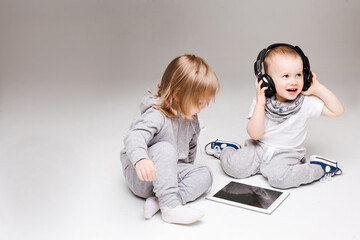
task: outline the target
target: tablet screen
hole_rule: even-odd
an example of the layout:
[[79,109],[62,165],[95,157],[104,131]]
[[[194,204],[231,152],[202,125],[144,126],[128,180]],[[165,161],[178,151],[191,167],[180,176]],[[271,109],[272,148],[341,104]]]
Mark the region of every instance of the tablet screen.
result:
[[206,198],[212,200],[250,209],[255,210],[266,213],[270,213],[285,199],[288,194],[281,191],[268,189],[251,185],[241,183],[232,181],[225,186],[213,195]]

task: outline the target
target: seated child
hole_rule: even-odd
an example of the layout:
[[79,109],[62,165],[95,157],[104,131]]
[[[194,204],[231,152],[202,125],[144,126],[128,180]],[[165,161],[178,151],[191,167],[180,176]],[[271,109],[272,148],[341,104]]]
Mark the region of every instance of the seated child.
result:
[[180,224],[190,224],[201,219],[204,215],[200,210],[183,206],[185,204],[196,199],[211,188],[213,180],[212,171],[206,166],[194,165],[197,149],[197,141],[200,130],[197,114],[209,104],[210,100],[214,99],[215,95],[219,88],[219,83],[215,74],[204,60],[194,55],[184,55],[174,59],[168,66],[164,73],[156,95],[151,95],[144,98],[141,105],[141,116],[134,121],[124,139],[124,148],[121,152],[121,160],[124,176],[130,189],[135,195],[146,199],[144,206],[144,219],[149,219],[160,210],[162,219],[166,222]]
[[[247,131],[251,138],[246,141],[243,149],[237,144],[218,140],[209,143],[204,149],[207,153],[220,158],[223,170],[229,175],[235,178],[245,178],[255,174],[260,173],[266,178],[271,186],[282,189],[295,187],[312,182],[319,179],[325,180],[334,175],[342,173],[337,163],[328,159],[317,156],[310,162],[306,162],[304,142],[307,132],[307,122],[308,118],[319,116],[336,117],[342,115],[344,110],[341,102],[332,92],[319,82],[316,75],[310,71],[309,61],[300,48],[287,44],[273,44],[260,52],[254,66],[256,77],[255,82],[256,94],[250,111]],[[265,73],[261,72],[263,63]]]

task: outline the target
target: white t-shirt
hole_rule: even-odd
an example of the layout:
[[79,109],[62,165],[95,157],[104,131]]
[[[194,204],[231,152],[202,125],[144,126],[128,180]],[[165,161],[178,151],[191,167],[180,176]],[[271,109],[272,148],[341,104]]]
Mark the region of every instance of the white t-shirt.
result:
[[[293,149],[299,152],[305,152],[304,142],[307,134],[307,120],[312,117],[320,116],[323,108],[324,104],[318,97],[311,95],[313,96],[305,96],[303,103],[300,110],[295,114],[281,123],[270,119],[265,115],[264,124],[265,122],[265,131],[263,137],[258,141],[268,146],[279,149]],[[256,103],[256,98],[254,98],[253,102],[250,109],[249,118],[252,116]]]

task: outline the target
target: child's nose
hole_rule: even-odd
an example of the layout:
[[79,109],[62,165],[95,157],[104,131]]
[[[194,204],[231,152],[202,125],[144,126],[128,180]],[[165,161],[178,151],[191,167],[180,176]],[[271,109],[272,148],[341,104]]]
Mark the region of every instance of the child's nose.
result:
[[290,84],[295,85],[297,83],[297,79],[294,77],[293,76],[290,80]]

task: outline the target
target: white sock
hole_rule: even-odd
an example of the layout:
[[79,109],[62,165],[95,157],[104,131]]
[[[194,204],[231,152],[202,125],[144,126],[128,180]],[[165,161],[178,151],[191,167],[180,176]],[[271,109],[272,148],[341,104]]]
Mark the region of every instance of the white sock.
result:
[[153,215],[159,211],[159,202],[157,197],[149,197],[151,198],[147,198],[144,205],[144,218],[146,219],[150,219]]
[[170,223],[183,224],[190,224],[195,222],[199,220],[204,216],[203,212],[197,209],[186,207],[182,205],[179,205],[174,208],[170,208],[162,210],[162,219],[166,222]]

